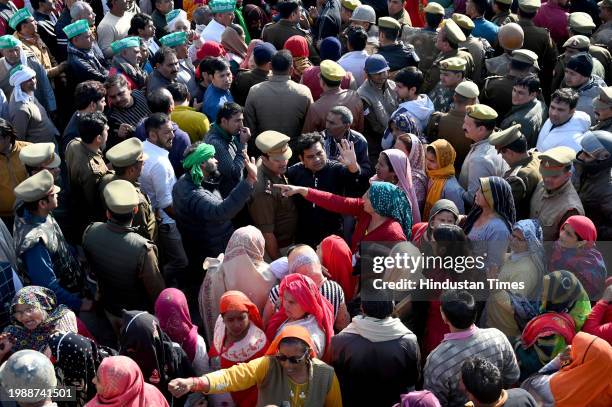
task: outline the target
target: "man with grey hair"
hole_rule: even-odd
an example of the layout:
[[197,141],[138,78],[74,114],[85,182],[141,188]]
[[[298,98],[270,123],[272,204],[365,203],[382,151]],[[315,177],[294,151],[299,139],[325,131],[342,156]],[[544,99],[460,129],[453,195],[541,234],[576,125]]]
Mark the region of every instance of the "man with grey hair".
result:
[[[96,13],[93,10],[90,4],[85,1],[79,0],[74,3],[70,9],[70,16],[73,22],[83,19],[87,20],[90,27],[94,28],[95,26]],[[103,53],[98,43],[98,39],[92,39],[92,45],[91,49],[96,57],[101,63],[105,68],[110,68],[106,61]]]
[[[33,350],[22,350],[13,354],[0,368],[0,383],[2,383],[2,387],[0,387],[0,393],[2,400],[9,400],[16,401],[19,406],[26,407],[34,406],[38,407],[49,406],[58,406],[48,396],[57,385],[57,380],[53,365],[48,357],[41,353]],[[10,389],[37,389],[46,391],[30,392],[21,392],[10,395],[6,393]]]
[[353,142],[358,165],[361,169],[362,178],[367,180],[372,175],[371,166],[368,155],[368,144],[364,136],[359,132],[350,128],[355,118],[350,109],[345,106],[335,106],[329,110],[325,118],[325,128],[322,134],[324,139],[323,146],[329,159],[339,160],[341,153],[338,146],[343,138],[349,142]]
[[348,89],[341,89],[340,84],[347,72],[336,62],[329,60],[325,60],[321,62],[319,83],[323,91],[318,99],[310,106],[304,122],[303,133],[315,132],[326,129],[326,117],[331,108],[335,106],[346,106],[352,113],[353,118],[351,125],[352,128],[358,131],[363,131],[364,125],[364,108],[362,100],[356,91]]

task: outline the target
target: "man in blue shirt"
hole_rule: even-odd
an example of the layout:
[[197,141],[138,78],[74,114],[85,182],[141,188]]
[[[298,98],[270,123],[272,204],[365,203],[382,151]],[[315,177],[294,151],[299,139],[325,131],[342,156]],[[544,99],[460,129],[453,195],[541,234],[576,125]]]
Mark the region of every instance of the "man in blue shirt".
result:
[[56,295],[59,303],[67,305],[75,312],[92,309],[92,300],[81,298],[80,294],[83,287],[84,276],[74,250],[66,241],[60,228],[51,213],[58,206],[57,195],[61,188],[54,185],[54,177],[46,168],[22,182],[14,189],[17,201],[14,229],[14,240],[18,262],[19,274],[25,284],[39,285],[51,289]]
[[208,116],[210,122],[215,122],[217,119],[217,113],[224,104],[230,102],[234,102],[230,89],[232,82],[232,76],[229,64],[224,60],[217,58],[208,65],[208,72],[206,72],[210,77],[211,82],[206,90],[202,106],[202,112]]
[[466,13],[473,21],[475,26],[471,34],[475,37],[480,37],[486,39],[491,44],[495,44],[496,42],[499,26],[485,19],[484,16],[487,6],[487,0],[468,0],[466,4]]

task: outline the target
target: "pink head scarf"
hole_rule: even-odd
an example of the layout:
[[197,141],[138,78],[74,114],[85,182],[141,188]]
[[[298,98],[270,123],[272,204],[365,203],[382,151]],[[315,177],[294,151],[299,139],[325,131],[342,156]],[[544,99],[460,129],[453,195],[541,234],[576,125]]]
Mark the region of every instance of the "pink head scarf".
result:
[[[399,186],[405,193],[410,202],[412,213],[413,224],[421,222],[421,219],[418,200],[413,186],[411,162],[404,152],[396,148],[384,150],[383,153],[388,157],[394,172],[397,176]],[[370,179],[372,181],[379,181],[376,175]]]
[[578,236],[585,241],[591,243],[597,241],[597,230],[594,224],[588,217],[579,215],[575,215],[569,217],[565,222],[562,227],[562,228],[567,224],[569,224]]
[[183,292],[174,288],[165,288],[159,295],[155,303],[155,314],[159,321],[161,329],[175,342],[181,345],[191,361],[195,359],[198,335],[197,326],[192,323],[186,298]]
[[247,51],[246,56],[240,65],[241,70],[242,69],[252,69],[254,66],[254,61],[251,67],[251,61],[253,54],[253,52],[256,46],[263,43],[263,41],[259,39],[252,39],[250,43],[249,44]]
[[145,382],[141,371],[139,367],[131,358],[124,356],[112,356],[104,359],[101,363],[97,371],[98,391],[97,395],[90,401],[86,405],[86,407],[144,407],[151,406],[168,407],[168,404],[164,397],[157,388]]
[[280,282],[279,295],[281,302],[280,309],[272,316],[266,328],[266,335],[271,339],[275,337],[279,328],[288,318],[284,306],[284,292],[290,293],[306,313],[314,316],[319,326],[326,336],[326,352],[330,349],[329,345],[334,332],[333,327],[334,321],[333,306],[327,299],[322,296],[317,285],[308,277],[297,273],[288,275]]

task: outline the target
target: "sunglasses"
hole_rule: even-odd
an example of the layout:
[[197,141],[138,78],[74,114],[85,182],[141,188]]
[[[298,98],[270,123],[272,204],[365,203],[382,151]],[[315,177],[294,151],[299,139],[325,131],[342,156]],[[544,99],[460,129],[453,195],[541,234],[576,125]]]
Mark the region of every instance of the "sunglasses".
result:
[[308,350],[300,357],[290,356],[282,355],[284,354],[279,354],[275,355],[275,358],[280,362],[288,362],[294,364],[298,364],[302,362],[307,356],[308,354]]

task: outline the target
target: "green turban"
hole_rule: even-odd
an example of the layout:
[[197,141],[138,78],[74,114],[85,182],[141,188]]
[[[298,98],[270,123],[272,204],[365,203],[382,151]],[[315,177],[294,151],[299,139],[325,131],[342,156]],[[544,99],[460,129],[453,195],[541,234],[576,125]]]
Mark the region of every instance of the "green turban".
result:
[[204,176],[203,172],[201,168],[201,164],[211,158],[215,156],[215,150],[214,146],[205,143],[201,143],[188,155],[184,158],[183,163],[183,168],[189,171],[193,181],[196,185],[200,185]]

